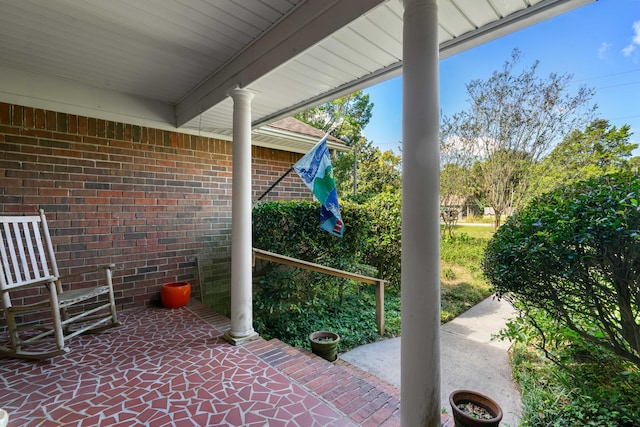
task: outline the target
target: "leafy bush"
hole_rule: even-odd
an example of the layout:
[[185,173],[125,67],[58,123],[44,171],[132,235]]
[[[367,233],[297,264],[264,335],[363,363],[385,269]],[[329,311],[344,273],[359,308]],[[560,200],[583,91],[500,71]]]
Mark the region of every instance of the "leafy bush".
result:
[[401,261],[401,193],[381,193],[372,197],[366,202],[365,207],[370,216],[369,223],[370,230],[365,253],[365,263],[373,266],[379,271],[379,277],[388,281],[388,287],[396,291],[400,291]]
[[[620,356],[640,367],[640,210],[638,200],[640,193],[640,179],[629,172],[588,180],[547,193],[510,218],[496,233],[488,245],[483,262],[484,273],[499,294],[507,296],[517,302],[525,314],[539,308],[546,313],[574,336]],[[547,329],[538,328],[542,334],[552,332]]]

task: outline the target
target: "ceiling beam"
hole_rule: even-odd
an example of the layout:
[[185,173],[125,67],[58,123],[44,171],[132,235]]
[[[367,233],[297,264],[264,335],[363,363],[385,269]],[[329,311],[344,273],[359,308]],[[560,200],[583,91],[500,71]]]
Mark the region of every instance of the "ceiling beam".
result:
[[245,87],[316,44],[325,38],[386,0],[351,0],[347,1],[333,0],[313,1],[309,0],[302,3],[276,25],[244,50],[228,63],[209,77],[177,103],[175,110],[177,127],[180,127],[197,116],[225,99],[229,90],[234,87]]

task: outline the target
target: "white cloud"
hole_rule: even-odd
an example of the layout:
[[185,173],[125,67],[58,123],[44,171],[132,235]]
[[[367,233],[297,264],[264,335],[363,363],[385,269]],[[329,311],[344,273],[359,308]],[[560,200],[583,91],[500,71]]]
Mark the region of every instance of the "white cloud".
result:
[[640,21],[635,21],[632,25],[632,27],[635,33],[632,39],[632,42],[637,45],[640,45]]
[[603,42],[599,48],[598,51],[598,57],[601,59],[605,59],[607,51],[613,46],[609,43],[605,42]]
[[622,51],[623,55],[627,57],[631,57],[632,53],[634,52],[636,48],[635,45],[631,44],[626,47],[622,49]]
[[631,39],[631,43],[621,50],[622,54],[626,57],[632,57],[637,60],[637,55],[633,54],[638,46],[640,46],[640,21],[635,21],[632,25],[633,33],[634,33]]

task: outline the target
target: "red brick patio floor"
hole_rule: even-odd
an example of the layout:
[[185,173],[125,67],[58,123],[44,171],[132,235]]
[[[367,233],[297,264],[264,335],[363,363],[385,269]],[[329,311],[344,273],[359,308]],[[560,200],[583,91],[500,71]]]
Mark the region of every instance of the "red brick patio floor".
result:
[[[68,342],[72,352],[44,361],[38,362],[0,358],[0,407],[10,414],[9,427],[88,426],[334,426],[399,426],[400,390],[342,361],[330,363],[302,349],[292,348],[277,340],[256,340],[241,346],[230,346],[221,336],[230,322],[196,301],[188,306],[177,309],[147,308],[120,312],[122,326],[97,334],[78,337]],[[454,421],[444,414],[441,425],[451,427]]]

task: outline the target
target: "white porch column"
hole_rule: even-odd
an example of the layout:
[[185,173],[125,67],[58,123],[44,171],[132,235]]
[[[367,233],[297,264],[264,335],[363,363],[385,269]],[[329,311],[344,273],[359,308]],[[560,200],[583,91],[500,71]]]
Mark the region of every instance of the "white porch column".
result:
[[225,339],[232,344],[237,345],[257,337],[257,333],[253,330],[252,299],[252,215],[251,192],[251,101],[254,95],[247,90],[239,89],[233,89],[229,93],[234,102],[233,120],[232,165],[232,231],[231,276],[231,329],[225,335]]
[[402,301],[401,380],[401,425],[409,427],[423,426],[436,427],[441,425],[440,378],[440,307],[439,274],[440,264],[439,235],[439,64],[437,0],[404,0],[403,55],[403,162],[402,237]]

